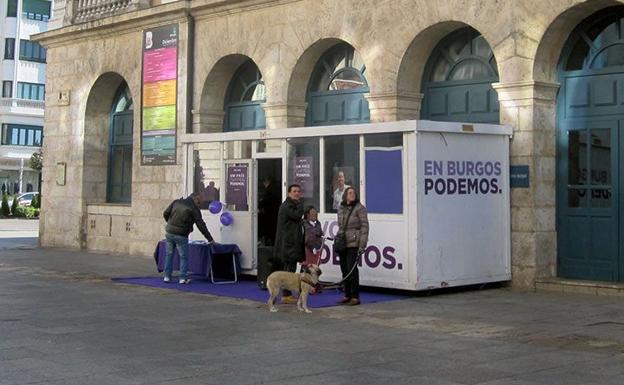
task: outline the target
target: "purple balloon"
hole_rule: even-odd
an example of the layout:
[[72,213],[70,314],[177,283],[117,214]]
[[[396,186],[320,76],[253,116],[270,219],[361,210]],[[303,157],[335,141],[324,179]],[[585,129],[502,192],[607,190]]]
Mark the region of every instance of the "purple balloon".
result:
[[227,212],[225,212],[221,214],[220,218],[220,222],[225,226],[229,226],[233,224],[234,220],[234,219],[231,213]]
[[222,203],[219,201],[215,201],[217,200],[210,202],[209,207],[209,209],[210,213],[214,214],[218,214],[222,209]]

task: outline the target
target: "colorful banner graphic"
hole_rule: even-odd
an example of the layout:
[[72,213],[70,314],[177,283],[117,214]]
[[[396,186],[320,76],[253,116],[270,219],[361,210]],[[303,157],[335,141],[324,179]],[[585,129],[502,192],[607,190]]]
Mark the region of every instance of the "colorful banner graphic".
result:
[[178,25],[174,24],[144,31],[143,46],[142,121],[142,145],[141,152],[143,165],[170,165],[176,163],[176,130],[177,108],[177,71]]
[[173,131],[175,134],[175,120],[176,116],[175,105],[170,106],[154,107],[143,108],[143,124],[144,136],[148,134],[144,131],[162,130]]
[[143,93],[144,98],[143,103],[143,107],[151,107],[167,105],[172,106],[176,103],[176,80],[168,80],[157,82],[144,84]]

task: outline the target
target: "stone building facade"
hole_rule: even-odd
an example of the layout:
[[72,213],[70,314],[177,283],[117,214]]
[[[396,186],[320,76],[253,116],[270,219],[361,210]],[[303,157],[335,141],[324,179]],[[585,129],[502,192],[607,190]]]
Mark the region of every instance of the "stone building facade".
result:
[[[424,113],[429,94],[424,91],[434,52],[440,51],[440,42],[457,31],[468,28],[484,39],[493,55],[494,78],[489,103],[498,103],[496,121],[515,128],[511,146],[511,164],[530,166],[530,187],[511,190],[513,286],[533,289],[537,281],[559,276],[558,247],[558,239],[559,203],[557,155],[564,156],[558,144],[562,93],[561,63],[574,32],[597,17],[624,17],[621,1],[597,0],[512,1],[468,0],[431,1],[427,0],[243,0],[133,1],[125,8],[99,15],[96,9],[89,15],[79,2],[68,0],[57,5],[56,29],[37,36],[47,50],[46,140],[44,144],[43,197],[40,235],[42,245],[100,250],[143,255],[151,254],[163,233],[162,211],[170,200],[185,193],[184,153],[178,140],[177,166],[150,166],[141,164],[140,108],[133,108],[131,202],[120,204],[107,202],[106,184],[110,110],[120,86],[124,81],[137,107],[141,98],[143,30],[173,23],[179,24],[177,110],[177,134],[216,132],[224,130],[224,104],[230,83],[240,67],[251,59],[261,73],[266,96],[261,104],[267,130],[306,126],[310,79],[322,55],[340,42],[352,47],[366,66],[367,102],[371,123],[433,117],[433,112]],[[622,250],[624,236],[616,235],[618,245],[615,281],[624,280]],[[624,220],[614,197],[614,223]],[[622,195],[615,182],[604,189]],[[588,227],[587,233],[600,232],[600,228]]]

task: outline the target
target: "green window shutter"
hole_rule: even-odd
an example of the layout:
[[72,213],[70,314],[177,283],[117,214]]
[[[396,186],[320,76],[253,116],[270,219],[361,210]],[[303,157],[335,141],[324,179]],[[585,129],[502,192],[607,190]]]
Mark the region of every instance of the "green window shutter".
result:
[[51,2],[44,0],[23,0],[23,7],[22,12],[27,13],[37,14],[41,15],[50,16]]

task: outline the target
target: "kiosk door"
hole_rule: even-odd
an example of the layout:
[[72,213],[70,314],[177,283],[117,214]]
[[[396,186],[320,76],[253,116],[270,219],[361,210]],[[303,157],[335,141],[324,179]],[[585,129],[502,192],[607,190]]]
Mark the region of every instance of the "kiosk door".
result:
[[282,173],[282,158],[268,158],[266,159],[258,159],[256,167],[256,181],[257,223],[256,229],[257,239],[258,275],[260,285],[263,287],[264,283],[263,279],[277,266],[270,267],[269,263],[274,253],[274,246],[276,233],[278,212],[282,201],[283,182]]
[[236,243],[242,251],[241,266],[244,270],[253,269],[256,261],[255,248],[255,235],[253,231],[254,225],[254,219],[253,196],[252,192],[254,188],[254,162],[251,160],[234,160],[225,162],[225,203],[227,210],[233,217],[233,224],[222,227],[222,242],[227,243]]

